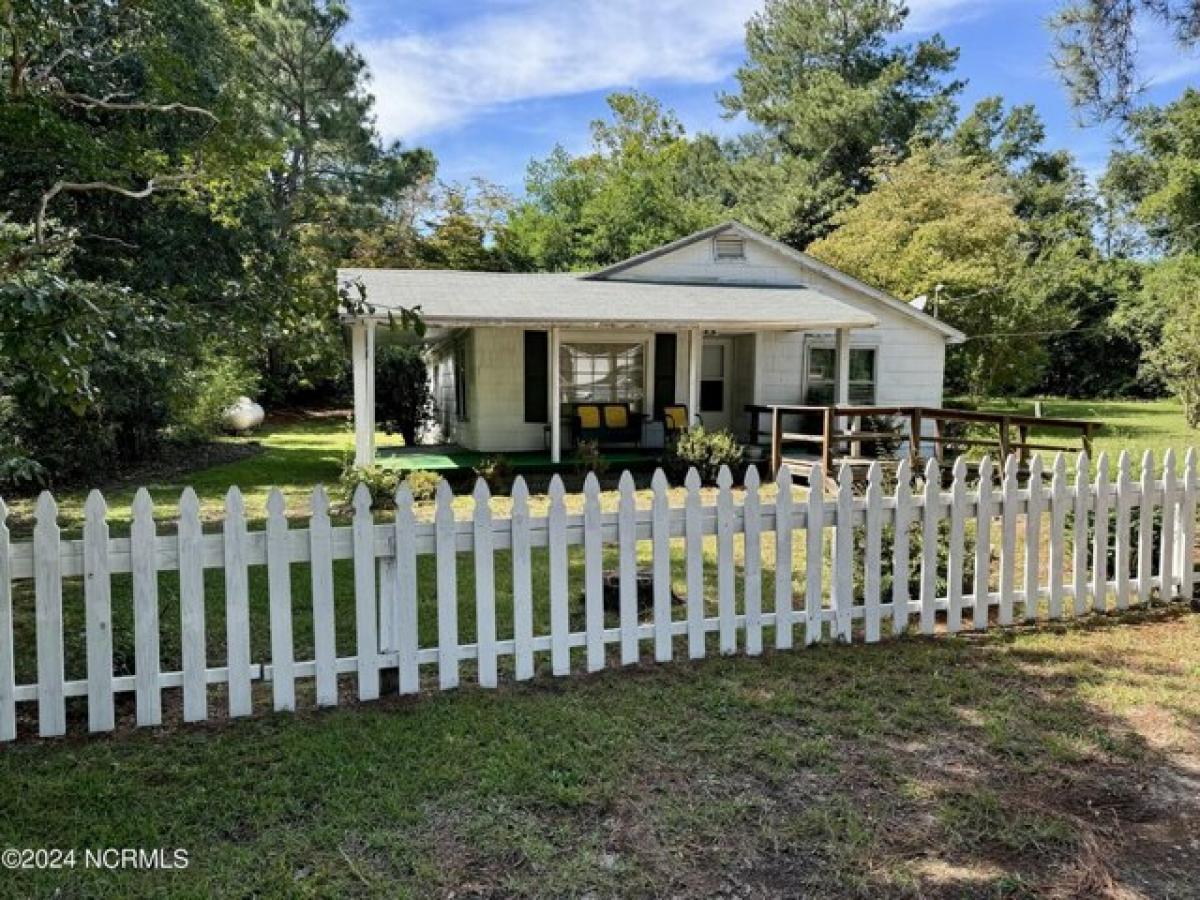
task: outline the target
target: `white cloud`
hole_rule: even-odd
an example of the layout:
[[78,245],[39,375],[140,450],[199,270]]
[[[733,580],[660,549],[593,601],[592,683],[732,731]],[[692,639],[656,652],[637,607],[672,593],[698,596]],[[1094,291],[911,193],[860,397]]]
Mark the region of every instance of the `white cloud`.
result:
[[909,15],[904,29],[909,32],[927,32],[936,30],[958,22],[973,18],[998,5],[997,0],[908,0]]
[[628,86],[654,80],[696,84],[719,82],[732,71],[743,46],[744,24],[761,0],[509,0],[492,5],[481,14],[438,31],[402,33],[383,39],[361,41],[359,46],[370,64],[380,130],[388,137],[411,139],[449,128],[508,103]]

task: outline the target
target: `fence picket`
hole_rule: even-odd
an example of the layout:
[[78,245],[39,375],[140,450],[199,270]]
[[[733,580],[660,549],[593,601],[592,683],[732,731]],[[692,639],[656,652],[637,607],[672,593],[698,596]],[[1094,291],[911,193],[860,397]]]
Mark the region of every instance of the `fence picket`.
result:
[[1016,542],[1018,491],[1018,456],[1011,453],[1005,462],[1002,487],[1001,524],[1001,553],[999,582],[1000,598],[998,621],[1001,626],[1012,625],[1013,617],[1016,575]]
[[34,536],[37,661],[38,682],[37,687],[39,737],[65,735],[64,660],[64,646],[62,612],[62,591],[60,531],[57,522],[57,505],[49,492],[42,491],[37,502]]
[[637,662],[639,657],[638,632],[638,611],[636,509],[635,486],[631,473],[627,470],[621,474],[618,486],[619,494],[618,527],[619,557],[619,613],[621,656],[621,665],[629,665]]
[[594,472],[589,472],[584,481],[584,554],[586,667],[588,672],[597,672],[605,667],[603,587],[603,552],[601,526],[600,489],[598,480]]
[[1051,485],[1049,546],[1048,578],[1049,582],[1049,617],[1053,620],[1060,620],[1063,615],[1063,592],[1065,557],[1064,532],[1067,492],[1065,458],[1060,451],[1056,456],[1054,464]]
[[909,529],[913,521],[912,474],[909,461],[906,457],[900,461],[897,471],[897,482],[895,492],[895,512],[893,534],[892,570],[894,574],[892,588],[892,635],[901,635],[907,631],[909,620],[910,588],[908,575],[911,561]]
[[352,528],[354,589],[355,597],[355,635],[357,654],[358,695],[360,700],[373,700],[379,697],[379,660],[378,603],[376,591],[376,565],[374,547],[374,520],[371,507],[371,496],[366,484],[360,483],[354,492],[352,500],[353,511]]
[[438,483],[436,493],[435,528],[439,687],[443,690],[457,688],[459,684],[459,656],[457,574],[457,556],[455,532],[454,498],[448,482],[444,479]]
[[793,645],[795,617],[793,607],[794,547],[794,519],[793,480],[790,468],[785,465],[780,468],[776,479],[777,493],[775,505],[776,516],[775,525],[775,580],[774,584],[775,648],[782,650],[790,649]]
[[511,530],[513,580],[515,667],[516,680],[528,680],[534,676],[533,638],[533,617],[530,524],[528,500],[529,492],[525,479],[518,475],[513,483],[512,494]]
[[568,589],[568,561],[566,535],[565,489],[561,477],[556,474],[551,481],[549,489],[550,506],[548,519],[551,647],[552,672],[556,676],[566,676],[570,671]]
[[974,570],[974,594],[973,627],[976,631],[987,630],[990,605],[991,529],[992,519],[993,465],[989,456],[985,455],[980,461],[978,469],[978,497],[976,521],[976,536]]
[[286,502],[279,488],[272,488],[268,495],[266,533],[273,705],[276,711],[295,710],[295,677],[290,564],[286,512]]
[[652,479],[652,555],[653,577],[653,615],[655,642],[655,658],[657,662],[668,662],[673,658],[673,642],[671,630],[672,608],[672,587],[671,582],[669,504],[667,479],[662,469],[656,469]]
[[[808,645],[819,643],[823,636],[823,575],[824,553],[824,490],[825,474],[821,463],[814,463],[810,471],[805,540],[806,538],[805,640]],[[788,581],[788,600],[790,608],[791,585]],[[790,498],[790,477],[787,489]]]
[[157,566],[156,549],[156,527],[153,515],[153,505],[148,491],[141,487],[135,495],[132,507],[133,518],[130,531],[135,641],[135,665],[136,717],[138,725],[151,726],[161,724],[160,651]]
[[1137,579],[1137,598],[1140,605],[1145,606],[1150,603],[1152,586],[1153,568],[1153,555],[1154,469],[1154,461],[1151,453],[1148,449],[1143,455],[1139,499]]
[[1130,567],[1132,560],[1132,551],[1131,516],[1132,498],[1131,459],[1127,450],[1122,450],[1118,460],[1117,491],[1117,511],[1115,527],[1115,553],[1116,609],[1122,612],[1128,608],[1131,585]]
[[1040,539],[1043,511],[1043,463],[1040,455],[1033,455],[1029,466],[1028,485],[1028,497],[1025,526],[1025,559],[1023,612],[1025,620],[1031,622],[1037,618],[1040,602]]
[[16,738],[15,661],[14,627],[12,598],[12,571],[10,533],[7,523],[8,509],[4,501],[0,497],[0,741],[10,741]]
[[186,722],[204,721],[207,717],[207,687],[206,678],[207,658],[206,617],[203,566],[203,531],[200,519],[200,504],[195,491],[190,486],[181,493],[177,526],[181,628],[181,659],[183,675],[183,717]]
[[965,456],[959,455],[953,463],[949,538],[947,558],[947,591],[948,605],[946,622],[948,632],[954,634],[960,630],[963,601],[963,583],[965,575],[965,525],[967,501],[967,468]]
[[733,654],[737,648],[733,546],[734,516],[732,493],[732,474],[728,466],[722,466],[718,475],[717,520],[717,565],[719,632],[719,649],[722,654]]
[[685,530],[687,602],[687,624],[689,659],[703,658],[705,654],[705,614],[703,568],[703,536],[701,518],[700,477],[695,467],[689,469],[685,479],[686,496],[685,503]]
[[750,465],[746,470],[743,482],[745,493],[743,503],[744,534],[743,599],[746,627],[745,641],[746,653],[752,657],[762,653],[762,578],[760,477],[756,466]]
[[316,687],[316,702],[318,706],[336,706],[338,699],[336,656],[336,623],[334,603],[332,557],[332,530],[329,514],[329,502],[325,487],[317,484],[311,495],[309,532],[310,572],[313,612],[314,652]]
[[1088,562],[1089,544],[1088,537],[1089,515],[1091,504],[1089,473],[1089,460],[1086,452],[1080,452],[1076,458],[1076,470],[1074,486],[1074,498],[1072,532],[1073,602],[1073,612],[1076,617],[1084,615],[1090,607],[1088,595]]
[[498,673],[496,643],[496,619],[494,553],[490,504],[491,494],[484,478],[477,478],[473,494],[473,523],[476,629],[477,653],[477,677],[480,687],[493,688],[498,686]]
[[[1176,561],[1180,574],[1180,584],[1179,591],[1181,599],[1188,600],[1193,599],[1195,526],[1197,510],[1197,490],[1196,453],[1194,448],[1189,448],[1184,462],[1183,495],[1180,507],[1179,548]],[[0,521],[4,517],[0,511]],[[0,591],[4,587],[0,582]]]
[[941,471],[936,456],[928,460],[925,471],[924,502],[922,525],[922,552],[920,594],[921,605],[920,624],[922,634],[932,635],[935,629],[936,619],[938,552],[938,529],[941,512],[940,485]]
[[226,654],[228,673],[228,693],[229,715],[233,717],[249,715],[252,711],[251,678],[251,662],[247,566],[246,557],[246,533],[243,496],[236,486],[230,488],[226,495],[223,535],[226,605]]
[[106,502],[98,490],[92,490],[85,501],[85,520],[83,533],[84,553],[84,593],[86,629],[88,697],[88,728],[92,732],[113,730],[115,723],[113,692],[112,688],[113,660],[111,589],[109,557],[109,532]]
[[877,459],[869,467],[866,497],[864,579],[863,587],[864,599],[864,638],[867,643],[879,642],[881,634],[881,617],[880,604],[882,565],[882,467]]
[[[394,574],[396,581],[394,594],[395,600],[394,633],[392,643],[398,653],[398,689],[400,694],[413,694],[418,692],[420,684],[418,658],[419,633],[417,559],[416,549],[414,503],[411,491],[407,485],[402,483],[395,494],[395,519],[394,524],[396,551]],[[514,504],[516,494],[514,485]]]
[[1091,609],[1099,611],[1107,610],[1108,582],[1107,560],[1109,545],[1109,519],[1110,503],[1109,466],[1107,452],[1100,452],[1096,462],[1096,472],[1093,495],[1094,503],[1094,527],[1092,557],[1093,568],[1092,599]]
[[849,643],[852,639],[853,575],[853,559],[854,537],[852,520],[853,512],[853,473],[849,465],[843,464],[838,475],[838,488],[836,506],[837,519],[833,538],[832,557],[833,583],[832,599],[834,608],[838,642]]
[[1176,538],[1177,473],[1174,450],[1169,448],[1164,455],[1163,462],[1160,545],[1159,571],[1161,580],[1160,599],[1166,603],[1174,597],[1175,568],[1174,561]]

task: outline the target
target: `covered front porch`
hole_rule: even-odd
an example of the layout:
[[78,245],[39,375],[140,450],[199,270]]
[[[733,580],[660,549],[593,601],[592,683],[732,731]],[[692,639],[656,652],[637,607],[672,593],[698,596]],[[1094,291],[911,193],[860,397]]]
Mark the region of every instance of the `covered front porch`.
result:
[[[355,463],[396,469],[444,471],[474,467],[501,453],[516,468],[551,470],[576,464],[578,406],[626,405],[643,431],[641,437],[599,443],[602,454],[611,464],[632,465],[657,461],[662,454],[664,408],[686,409],[687,425],[733,431],[742,442],[770,451],[769,435],[761,432],[753,409],[769,402],[797,402],[804,396],[806,353],[793,349],[785,371],[780,371],[776,345],[784,335],[803,349],[806,336],[815,338],[834,365],[822,385],[834,403],[851,403],[851,327],[835,328],[832,332],[740,331],[699,328],[665,331],[656,328],[582,329],[550,324],[543,328],[499,329],[493,326],[439,331],[438,339],[456,346],[446,352],[446,381],[456,378],[465,383],[448,385],[435,376],[438,425],[428,446],[379,448],[375,415],[375,357],[382,329],[379,322],[367,318],[351,324],[354,383]],[[540,410],[530,413],[530,384],[541,392]],[[528,370],[534,345],[545,345],[532,366],[545,365],[545,373]]]

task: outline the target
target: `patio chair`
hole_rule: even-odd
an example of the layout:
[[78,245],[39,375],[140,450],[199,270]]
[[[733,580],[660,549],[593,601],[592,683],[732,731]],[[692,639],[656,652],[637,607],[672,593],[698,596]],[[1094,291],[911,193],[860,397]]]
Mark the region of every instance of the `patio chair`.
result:
[[682,433],[690,428],[690,421],[688,407],[682,404],[673,404],[663,406],[662,415],[668,441],[676,438]]

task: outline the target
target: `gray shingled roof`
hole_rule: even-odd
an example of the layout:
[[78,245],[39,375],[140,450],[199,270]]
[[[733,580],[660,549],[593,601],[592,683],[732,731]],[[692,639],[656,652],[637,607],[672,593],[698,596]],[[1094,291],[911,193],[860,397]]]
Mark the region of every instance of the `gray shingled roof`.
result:
[[678,284],[591,280],[570,274],[521,274],[465,272],[443,270],[339,269],[339,285],[362,281],[368,302],[382,319],[389,309],[419,306],[427,324],[446,326],[492,325],[649,326],[668,328],[701,327],[716,329],[794,330],[843,327],[864,328],[879,324],[875,316],[808,288],[698,284]]

